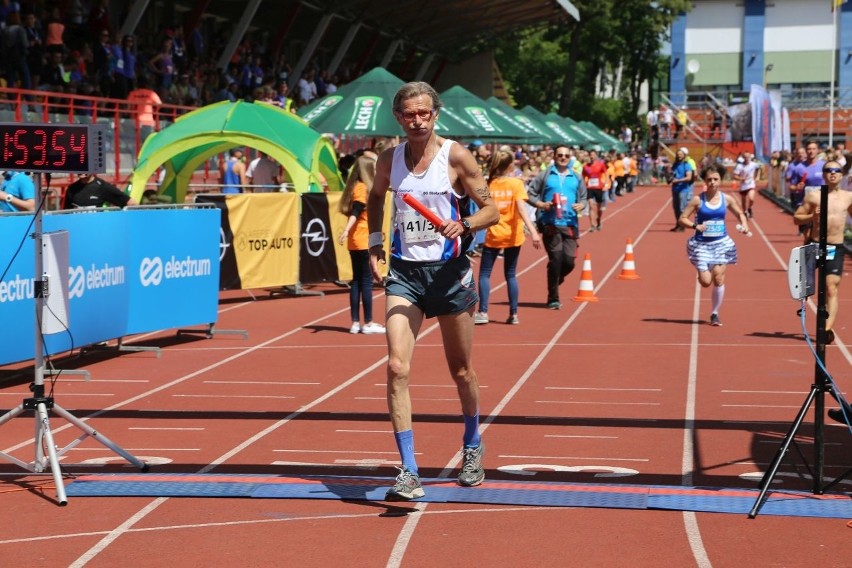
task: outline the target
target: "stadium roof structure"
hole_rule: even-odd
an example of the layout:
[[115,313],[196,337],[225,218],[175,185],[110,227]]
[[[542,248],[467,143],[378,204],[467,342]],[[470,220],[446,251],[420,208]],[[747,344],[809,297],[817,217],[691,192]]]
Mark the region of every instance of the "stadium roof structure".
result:
[[[452,62],[463,60],[481,49],[481,44],[521,29],[541,26],[563,24],[571,19],[580,20],[579,10],[568,0],[442,0],[434,3],[421,0],[395,0],[391,2],[367,0],[208,0],[204,16],[242,24],[247,12],[254,12],[247,27],[270,32],[273,45],[277,35],[289,41],[309,45],[316,30],[324,28],[322,43],[329,47],[329,43],[337,44],[357,25],[359,38],[352,46],[352,54],[356,55],[371,43],[401,42],[407,46]],[[178,0],[185,10],[191,9],[188,0]]]

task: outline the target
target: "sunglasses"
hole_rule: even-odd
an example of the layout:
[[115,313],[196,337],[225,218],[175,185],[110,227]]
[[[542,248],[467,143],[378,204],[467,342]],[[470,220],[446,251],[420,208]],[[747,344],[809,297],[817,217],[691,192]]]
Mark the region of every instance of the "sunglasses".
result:
[[829,174],[833,173],[834,174],[838,174],[842,173],[842,169],[840,168],[825,168],[823,171],[824,174]]
[[564,153],[559,153],[554,155],[558,158],[569,158],[570,156],[570,154]]

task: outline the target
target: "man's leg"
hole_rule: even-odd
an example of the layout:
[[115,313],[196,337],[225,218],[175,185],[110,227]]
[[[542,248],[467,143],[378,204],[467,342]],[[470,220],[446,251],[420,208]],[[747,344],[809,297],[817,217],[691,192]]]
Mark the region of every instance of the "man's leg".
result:
[[[841,277],[833,274],[826,275],[826,307],[827,311],[826,324],[826,330],[833,330],[834,323],[836,318],[839,306],[839,286]],[[843,251],[836,251],[836,254],[843,254]]]
[[412,427],[412,411],[409,390],[409,381],[410,365],[416,338],[423,321],[423,312],[404,297],[397,296],[386,296],[386,337],[388,345],[387,384],[387,403],[397,445],[401,457],[402,467],[394,485],[388,491],[386,496],[387,500],[407,500],[422,497],[424,493],[418,477],[418,469],[414,454],[414,439]]
[[542,235],[543,243],[548,257],[547,272],[547,286],[548,290],[547,297],[548,306],[554,309],[558,309],[559,297],[559,280],[562,269],[561,264],[561,235],[552,226],[546,227]]
[[479,389],[477,376],[472,366],[473,322],[473,308],[466,311],[438,317],[441,330],[446,360],[452,378],[456,384],[465,424],[463,439],[463,461],[458,480],[461,485],[468,486],[479,485],[484,478],[484,469],[482,463],[484,449],[479,432]]

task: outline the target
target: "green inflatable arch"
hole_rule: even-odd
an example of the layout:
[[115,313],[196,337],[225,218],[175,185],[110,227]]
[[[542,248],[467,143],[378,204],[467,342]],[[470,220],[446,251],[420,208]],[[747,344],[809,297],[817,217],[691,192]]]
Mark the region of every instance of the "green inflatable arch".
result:
[[139,202],[149,180],[161,166],[166,170],[158,191],[161,195],[170,197],[174,203],[183,203],[192,174],[210,157],[237,147],[251,147],[263,152],[279,162],[285,168],[285,176],[295,185],[297,192],[322,191],[323,179],[329,191],[341,191],[344,185],[337,164],[337,158],[332,142],[311,127],[297,115],[267,103],[234,102],[224,101],[197,109],[181,117],[172,125],[148,137],[140,150],[137,165],[130,179],[130,195]]

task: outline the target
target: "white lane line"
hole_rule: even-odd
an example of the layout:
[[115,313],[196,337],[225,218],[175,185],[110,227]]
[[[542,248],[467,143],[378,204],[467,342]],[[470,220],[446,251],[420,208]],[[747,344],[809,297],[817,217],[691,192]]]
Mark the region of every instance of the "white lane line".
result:
[[206,428],[194,427],[129,427],[128,430],[134,430],[157,431],[204,431]]
[[368,430],[360,429],[362,430],[354,429],[336,429],[335,432],[342,433],[373,433],[390,434],[394,433],[392,429],[384,430]]
[[[376,519],[376,512],[367,513],[312,515],[291,515],[275,518],[256,519],[173,525],[167,525],[127,529],[126,534],[153,532],[158,532],[190,530],[218,527],[227,527],[287,522],[305,522],[313,524],[317,521],[329,520]],[[471,509],[449,509],[424,512],[425,515],[460,515],[490,513],[512,513],[534,511],[554,511],[565,512],[565,507],[556,507],[537,506],[533,507],[513,507],[495,508],[491,507]],[[55,534],[43,536],[19,538],[0,540],[0,545],[41,542],[65,539],[78,539],[82,537],[93,537],[107,535],[107,531],[86,532]]]
[[[341,454],[364,454],[387,455],[398,455],[397,452],[391,451],[383,451],[361,450],[352,449],[342,450],[330,450],[308,449],[274,449],[273,452],[284,453],[318,453]],[[419,452],[415,452],[416,455],[423,455]]]
[[579,404],[602,405],[635,405],[656,406],[660,406],[662,403],[642,402],[621,402],[599,401],[562,401],[540,400],[536,400],[535,403],[546,404]]
[[573,387],[551,386],[547,386],[544,390],[560,390],[597,391],[632,392],[662,392],[663,389],[655,388],[627,388],[605,387]]
[[294,396],[280,395],[224,395],[202,394],[173,394],[169,396],[180,398],[219,398],[234,399],[238,398],[259,399],[294,399]]
[[[700,301],[702,288],[696,280],[694,294],[690,346],[686,396],[684,416],[684,428],[682,454],[682,486],[689,487],[693,485],[693,472],[695,465],[694,457],[695,433],[695,416],[697,389],[698,345]],[[690,511],[683,511],[682,515],[687,539],[697,566],[701,568],[712,568],[700,531],[696,514]]]
[[[451,402],[459,400],[457,397],[449,398],[437,398],[415,397],[411,396],[411,401],[423,401],[427,402],[432,401],[447,401]],[[386,401],[388,397],[373,397],[359,396],[357,397],[353,397],[353,400],[376,401]]]
[[732,390],[724,389],[719,392],[727,394],[788,394],[803,395],[807,394],[807,391],[773,391],[751,390]]
[[650,460],[646,458],[623,458],[601,457],[569,456],[553,456],[519,455],[501,454],[497,457],[509,459],[531,459],[542,460],[546,459],[551,460],[559,460],[564,461],[568,460],[597,461],[595,460],[604,461],[631,462],[649,462]]
[[276,385],[299,386],[314,386],[322,383],[316,382],[303,382],[281,381],[240,381],[236,380],[232,381],[212,380],[203,381],[203,384],[233,384],[246,385],[250,384],[263,385]]
[[595,439],[620,439],[616,436],[587,435],[571,435],[551,434],[547,434],[543,436],[546,438],[572,438]]

